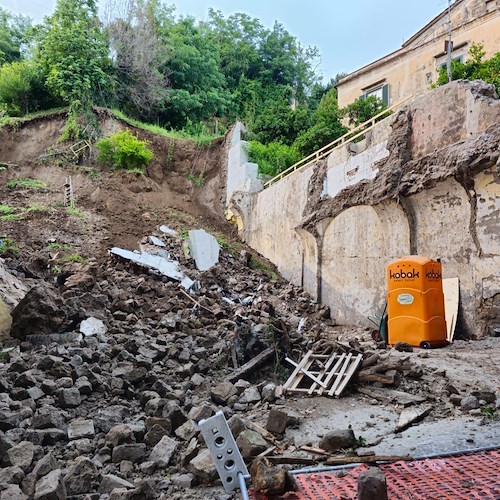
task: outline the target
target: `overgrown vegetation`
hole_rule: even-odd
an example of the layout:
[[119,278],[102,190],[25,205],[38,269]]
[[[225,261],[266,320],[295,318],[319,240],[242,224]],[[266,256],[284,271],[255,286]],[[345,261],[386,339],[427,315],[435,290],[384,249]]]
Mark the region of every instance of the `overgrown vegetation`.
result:
[[12,179],[6,183],[6,187],[10,189],[21,189],[30,190],[34,191],[47,189],[48,185],[44,182],[36,179]]
[[[451,80],[461,79],[470,80],[480,79],[495,86],[497,93],[500,94],[500,52],[498,52],[491,58],[484,61],[485,52],[483,44],[471,43],[469,50],[469,58],[465,63],[453,60],[451,63]],[[440,68],[437,85],[442,85],[448,83],[447,68]]]
[[0,255],[3,255],[10,251],[16,254],[19,253],[19,248],[18,248],[13,240],[9,238],[0,238]]
[[153,152],[148,146],[146,141],[141,141],[128,130],[110,135],[112,136],[99,140],[96,145],[99,152],[98,159],[109,166],[113,169],[121,169],[143,173],[142,168],[147,166],[153,157]]

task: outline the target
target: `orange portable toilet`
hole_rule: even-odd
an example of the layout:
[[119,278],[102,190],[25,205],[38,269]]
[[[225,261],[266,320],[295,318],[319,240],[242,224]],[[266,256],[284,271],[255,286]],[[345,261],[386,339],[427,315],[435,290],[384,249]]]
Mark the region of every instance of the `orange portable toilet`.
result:
[[393,345],[401,341],[417,347],[438,347],[447,345],[447,331],[446,327],[441,263],[424,256],[408,256],[393,262],[387,266],[388,298],[388,343]]

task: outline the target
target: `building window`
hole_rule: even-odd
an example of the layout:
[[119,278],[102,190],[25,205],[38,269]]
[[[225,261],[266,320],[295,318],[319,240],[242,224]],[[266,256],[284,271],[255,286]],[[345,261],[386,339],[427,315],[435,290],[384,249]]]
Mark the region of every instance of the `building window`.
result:
[[386,106],[390,105],[389,104],[389,84],[385,83],[364,90],[362,97],[364,99],[371,96],[377,97],[383,101]]
[[[464,56],[462,55],[455,57],[452,58],[452,61],[454,61],[462,63],[464,62]],[[442,68],[446,69],[447,65],[446,61],[444,62],[442,62],[439,67]]]

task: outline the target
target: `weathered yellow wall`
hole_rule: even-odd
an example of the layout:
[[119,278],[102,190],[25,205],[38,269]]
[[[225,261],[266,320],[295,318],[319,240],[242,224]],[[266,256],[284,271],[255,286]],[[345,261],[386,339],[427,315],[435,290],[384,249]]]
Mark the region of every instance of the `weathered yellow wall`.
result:
[[[315,169],[312,167],[289,176],[258,194],[242,193],[235,203],[244,225],[242,236],[248,244],[275,263],[282,274],[294,284],[301,285],[315,298],[330,306],[333,318],[340,323],[369,325],[366,317],[382,312],[386,293],[385,268],[389,262],[409,254],[419,254],[442,259],[444,277],[459,277],[462,309],[458,327],[465,327],[471,333],[484,334],[479,312],[485,301],[496,301],[500,295],[500,179],[496,166],[478,173],[471,171],[467,186],[452,177],[439,177],[425,189],[415,190],[415,194],[369,205],[360,205],[349,208],[335,216],[324,215],[310,231],[299,228],[304,219],[304,211],[310,202],[310,180]],[[485,97],[477,90],[481,85],[460,82],[437,88],[433,94],[411,102],[407,109],[411,116],[411,132],[407,147],[413,161],[427,158],[441,148],[462,149],[467,142],[480,137],[478,155],[482,150],[481,144],[491,136],[484,132],[500,120],[500,100]],[[335,151],[328,159],[323,175],[345,161],[347,151]],[[367,140],[368,154],[357,153],[367,160],[366,169],[373,165],[375,156],[368,153],[377,145]],[[447,171],[440,163],[430,163],[422,171]],[[414,182],[417,187],[423,179],[415,172]],[[385,140],[387,134],[372,134]],[[390,121],[378,124],[383,129]],[[369,193],[371,181],[365,181]]]
[[[350,74],[338,84],[338,94],[339,106],[343,107],[360,97],[364,89],[383,80],[389,84],[389,105],[395,104],[407,97],[420,95],[430,90],[430,81],[435,82],[437,78],[439,66],[447,59],[444,55],[437,59],[434,57],[444,51],[444,42],[447,37],[445,20],[424,33],[410,45],[386,57]],[[452,56],[456,57],[463,54],[467,61],[467,52],[471,42],[484,44],[487,59],[500,50],[500,8],[495,1],[486,3],[485,0],[468,0],[458,7],[452,18],[452,24],[455,28],[452,34],[452,38],[455,48],[466,41],[468,45],[453,52]]]

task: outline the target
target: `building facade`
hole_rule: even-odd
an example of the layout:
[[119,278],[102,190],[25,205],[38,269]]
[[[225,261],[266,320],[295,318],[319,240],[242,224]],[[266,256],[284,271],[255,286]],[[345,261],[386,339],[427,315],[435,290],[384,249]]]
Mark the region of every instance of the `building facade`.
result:
[[457,0],[451,5],[450,14],[447,8],[407,41],[398,50],[359,69],[341,79],[337,85],[339,106],[343,107],[361,97],[373,95],[381,98],[389,106],[395,104],[408,97],[421,95],[430,89],[433,82],[437,80],[439,69],[446,64],[447,58],[445,43],[448,39],[450,18],[452,31],[452,59],[466,62],[469,48],[472,42],[482,44],[486,53],[485,60],[500,50],[500,0]]

